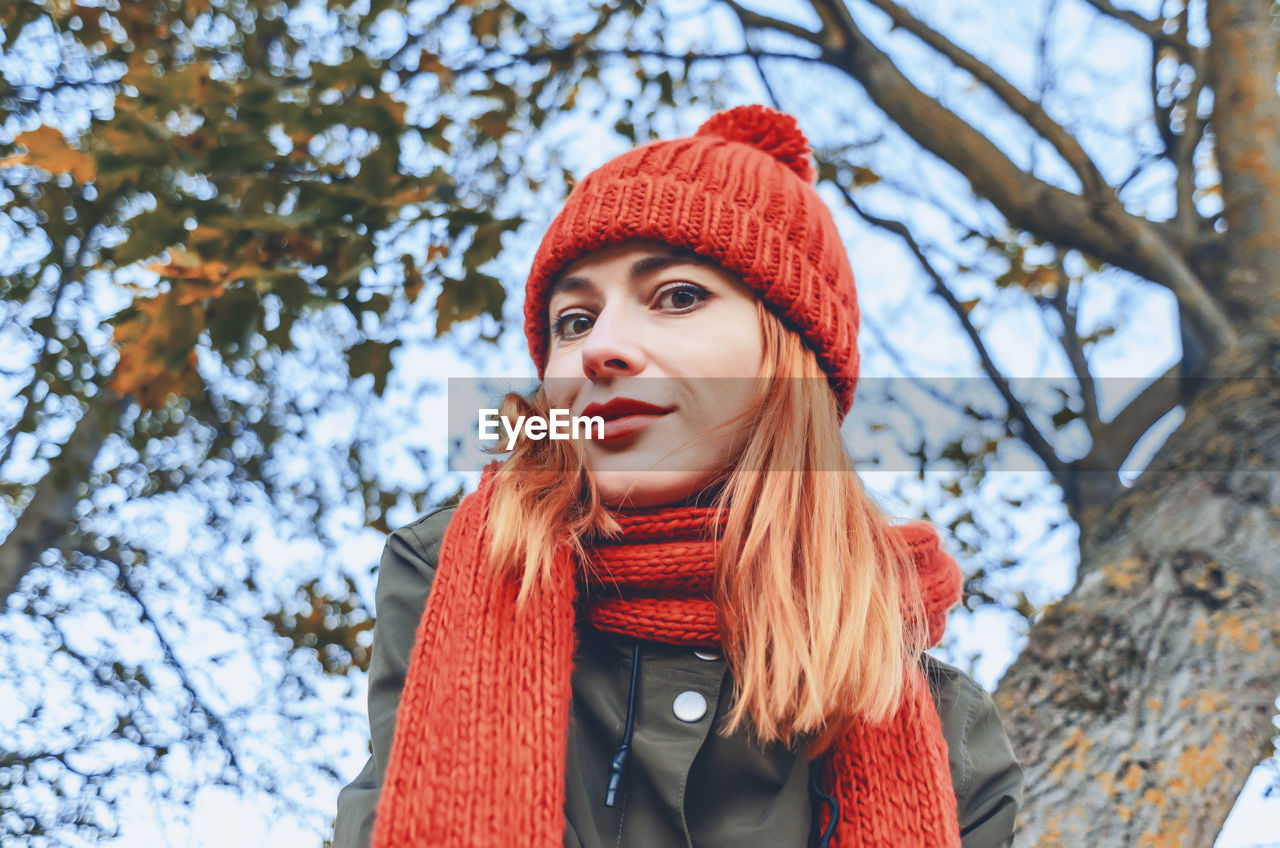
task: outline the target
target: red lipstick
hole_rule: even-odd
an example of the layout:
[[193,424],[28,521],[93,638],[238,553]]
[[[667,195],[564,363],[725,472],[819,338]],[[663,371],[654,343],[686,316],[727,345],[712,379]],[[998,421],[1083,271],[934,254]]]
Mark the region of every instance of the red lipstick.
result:
[[585,417],[599,416],[604,419],[602,438],[596,441],[609,441],[631,435],[644,429],[659,418],[672,411],[672,407],[665,408],[634,399],[622,397],[614,398],[603,404],[593,403],[584,408],[581,415]]

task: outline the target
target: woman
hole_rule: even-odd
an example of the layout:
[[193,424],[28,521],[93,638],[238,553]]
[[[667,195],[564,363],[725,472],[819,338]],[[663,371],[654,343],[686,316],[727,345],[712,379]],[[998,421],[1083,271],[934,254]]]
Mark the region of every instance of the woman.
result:
[[808,144],[789,115],[749,105],[716,114],[691,138],[647,144],[606,163],[578,184],[543,239],[526,286],[526,334],[543,386],[530,402],[508,395],[503,415],[542,414],[554,408],[606,419],[598,438],[573,442],[522,438],[504,463],[490,463],[477,492],[392,534],[381,564],[369,698],[373,757],[339,798],[336,846],[637,846],[994,846],[1010,844],[1023,778],[989,696],[965,674],[922,653],[942,635],[946,611],[960,599],[960,572],[925,522],[891,525],[862,489],[838,433],[856,387],[858,313],[852,272],[831,216],[815,189]]

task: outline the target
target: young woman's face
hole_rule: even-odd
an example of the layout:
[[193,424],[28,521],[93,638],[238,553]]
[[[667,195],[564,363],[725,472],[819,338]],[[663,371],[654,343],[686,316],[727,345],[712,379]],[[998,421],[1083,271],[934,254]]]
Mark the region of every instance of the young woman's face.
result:
[[732,421],[749,407],[763,363],[764,346],[753,293],[735,277],[714,264],[657,241],[633,241],[587,253],[568,266],[553,283],[549,303],[549,349],[544,382],[551,409],[570,409],[570,415],[600,415],[606,419],[603,437],[584,442],[587,467],[605,504],[651,506],[677,502],[702,490],[734,460],[746,443],[750,421]]

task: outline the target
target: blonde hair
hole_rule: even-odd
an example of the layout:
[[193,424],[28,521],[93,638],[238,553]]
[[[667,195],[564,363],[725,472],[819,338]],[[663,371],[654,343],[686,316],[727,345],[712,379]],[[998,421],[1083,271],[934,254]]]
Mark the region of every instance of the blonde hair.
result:
[[[801,339],[758,301],[766,360],[756,401],[746,414],[752,417],[751,434],[736,464],[725,472],[713,508],[729,512],[717,556],[713,593],[725,654],[738,694],[720,732],[728,736],[749,718],[756,744],[793,743],[808,736],[811,755],[820,755],[857,722],[884,722],[898,709],[905,691],[905,674],[926,647],[927,633],[912,557],[880,508],[866,493],[842,441],[836,399],[819,364]],[[520,439],[495,479],[488,528],[493,574],[519,578],[519,606],[551,575],[555,547],[568,543],[580,558],[591,534],[612,534],[619,529],[601,502],[574,441]],[[500,415],[547,414],[547,400],[541,388],[530,400],[513,393],[505,397]]]

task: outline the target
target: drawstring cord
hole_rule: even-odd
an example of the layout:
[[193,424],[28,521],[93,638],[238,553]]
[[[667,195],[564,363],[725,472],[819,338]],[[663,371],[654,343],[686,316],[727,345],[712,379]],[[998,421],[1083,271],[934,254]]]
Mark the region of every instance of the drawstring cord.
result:
[[621,782],[630,747],[634,722],[635,698],[640,660],[638,641],[633,645],[633,666],[628,701],[628,708],[623,739],[610,764],[610,776],[606,792],[605,805],[612,808],[616,805],[616,794]]
[[[833,836],[840,817],[840,809],[838,801],[832,796],[822,791],[819,785],[818,778],[820,767],[820,760],[813,760],[810,769],[809,788],[814,797],[814,801],[810,844],[810,848],[827,848]],[[821,802],[830,803],[832,812],[828,825],[815,845],[812,838],[821,820]]]

